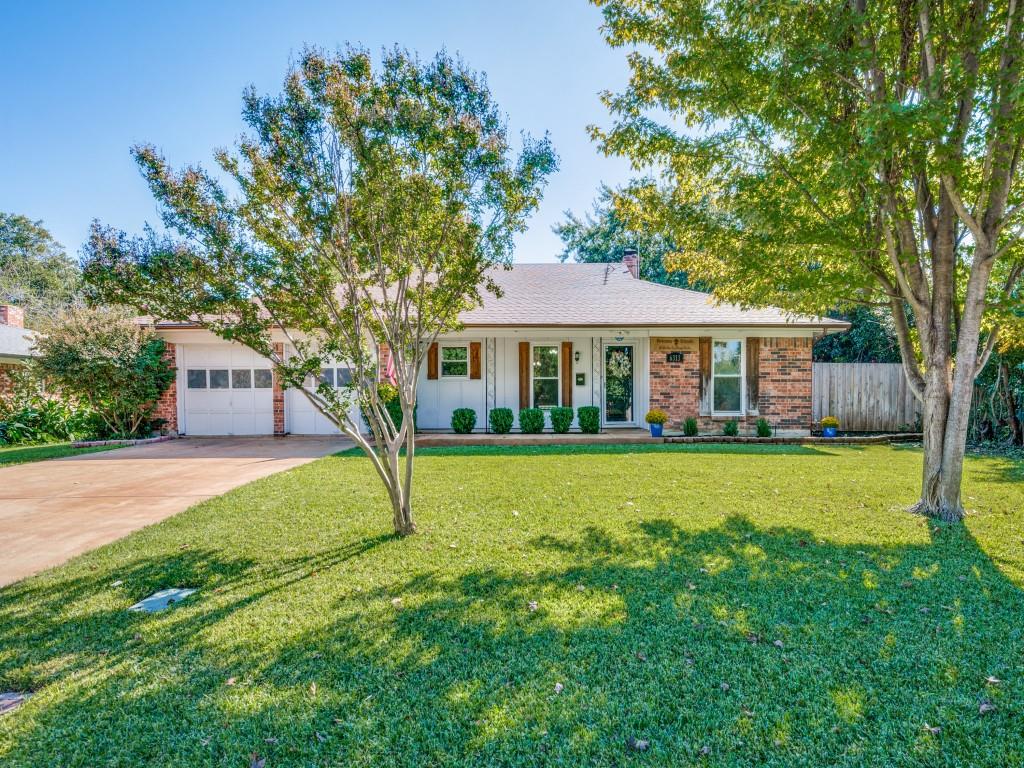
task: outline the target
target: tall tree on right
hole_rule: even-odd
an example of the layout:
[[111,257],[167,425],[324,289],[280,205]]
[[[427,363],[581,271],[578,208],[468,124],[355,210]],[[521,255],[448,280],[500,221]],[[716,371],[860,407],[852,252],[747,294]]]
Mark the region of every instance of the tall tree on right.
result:
[[603,9],[607,42],[630,50],[631,81],[623,93],[603,96],[616,122],[608,129],[591,129],[606,153],[625,155],[664,174],[659,184],[639,182],[626,191],[619,209],[670,234],[678,248],[673,266],[709,283],[721,299],[822,313],[839,303],[882,305],[891,313],[908,382],[923,404],[924,460],[919,512],[948,521],[962,518],[961,480],[973,383],[1003,332],[1021,323],[1024,221],[1019,160],[1024,139],[1022,71],[1024,5],[1017,0],[953,0],[886,3],[862,1],[753,4],[743,0],[593,0]]

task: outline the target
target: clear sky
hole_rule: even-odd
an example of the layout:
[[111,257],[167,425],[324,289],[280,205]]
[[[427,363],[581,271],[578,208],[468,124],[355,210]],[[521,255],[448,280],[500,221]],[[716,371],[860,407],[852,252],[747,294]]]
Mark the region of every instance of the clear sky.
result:
[[561,163],[516,250],[517,261],[554,261],[561,242],[550,230],[568,208],[580,213],[589,208],[601,181],[619,185],[630,176],[625,160],[602,157],[586,135],[587,124],[610,122],[597,93],[622,88],[628,75],[623,52],[610,50],[600,35],[601,13],[584,0],[440,0],[417,2],[410,0],[305,0],[301,2],[59,2],[38,1],[6,4],[0,27],[0,60],[5,96],[0,116],[0,210],[42,220],[69,252],[77,254],[92,219],[138,233],[145,221],[158,222],[155,205],[129,155],[129,146],[142,141],[155,144],[175,166],[198,162],[212,167],[212,149],[232,145],[243,129],[240,114],[242,90],[250,83],[264,93],[278,92],[289,63],[306,42],[332,49],[349,40],[376,51],[397,43],[426,57],[442,48],[462,56],[468,65],[487,74],[491,88],[514,133],[550,134]]

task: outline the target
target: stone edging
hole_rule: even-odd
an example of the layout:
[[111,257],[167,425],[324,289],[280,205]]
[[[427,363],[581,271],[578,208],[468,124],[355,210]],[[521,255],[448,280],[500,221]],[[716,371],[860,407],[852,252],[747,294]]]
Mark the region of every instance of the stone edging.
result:
[[79,448],[110,446],[129,446],[163,442],[178,439],[177,436],[165,435],[151,438],[131,439],[115,439],[107,440],[77,441],[72,443],[72,447]]

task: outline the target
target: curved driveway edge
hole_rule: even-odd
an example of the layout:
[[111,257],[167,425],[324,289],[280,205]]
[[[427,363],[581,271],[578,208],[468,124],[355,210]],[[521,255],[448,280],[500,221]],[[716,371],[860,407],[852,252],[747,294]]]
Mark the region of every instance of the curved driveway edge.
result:
[[276,438],[188,438],[0,468],[0,588],[178,513],[199,502],[249,482],[351,447],[351,443],[341,438],[282,437]]

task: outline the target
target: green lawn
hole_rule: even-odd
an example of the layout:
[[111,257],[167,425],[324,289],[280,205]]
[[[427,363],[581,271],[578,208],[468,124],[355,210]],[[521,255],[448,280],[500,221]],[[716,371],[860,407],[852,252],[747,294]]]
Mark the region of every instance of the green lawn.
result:
[[120,446],[101,446],[82,448],[75,448],[69,443],[54,443],[50,444],[0,447],[0,466],[38,461],[49,459],[113,449]]
[[[0,765],[14,766],[248,766],[255,752],[268,766],[756,766],[1021,766],[1024,759],[1024,465],[995,458],[970,458],[964,494],[971,513],[964,526],[937,526],[904,512],[917,487],[921,453],[913,449],[762,446],[651,446],[618,449],[425,450],[420,453],[417,510],[421,534],[405,541],[391,537],[383,493],[364,458],[336,456],[249,485],[0,593],[0,686],[37,692],[27,705],[0,720]],[[161,615],[133,615],[124,610],[138,598],[170,585],[199,587],[199,594]],[[644,753],[626,747],[629,738],[650,742]]]

